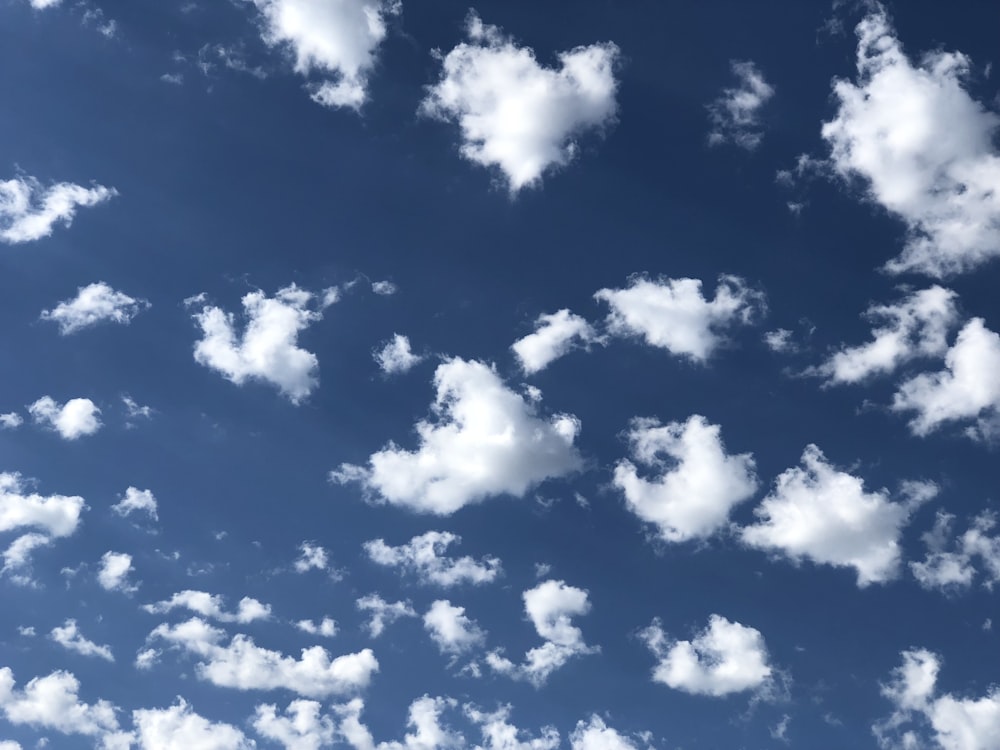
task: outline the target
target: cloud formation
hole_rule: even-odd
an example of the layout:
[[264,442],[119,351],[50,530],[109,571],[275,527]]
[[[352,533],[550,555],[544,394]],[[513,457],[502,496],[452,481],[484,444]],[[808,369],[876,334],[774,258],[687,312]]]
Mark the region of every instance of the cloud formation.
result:
[[731,61],[731,71],[738,80],[736,87],[727,88],[708,108],[712,128],[708,138],[710,146],[729,142],[747,150],[755,150],[763,138],[763,130],[759,113],[776,92],[753,61]]
[[36,178],[24,176],[0,182],[0,241],[10,244],[18,244],[37,240],[50,236],[56,224],[70,225],[79,207],[90,207],[104,202],[117,195],[117,190],[94,184],[90,189],[68,182],[57,183],[45,188]]
[[482,584],[493,582],[501,572],[501,563],[498,558],[487,556],[478,561],[468,555],[457,559],[447,557],[443,554],[449,546],[461,542],[461,537],[449,532],[430,531],[412,538],[407,544],[394,547],[386,544],[382,538],[365,542],[364,548],[370,560],[380,565],[398,568],[402,571],[414,574],[421,583],[449,587],[465,583]]
[[68,335],[104,322],[110,322],[127,325],[140,312],[151,307],[147,300],[133,298],[122,292],[115,290],[104,282],[97,282],[78,288],[77,297],[60,302],[54,309],[41,311],[40,319],[57,323],[61,335]]
[[50,634],[51,639],[64,648],[84,656],[94,656],[114,663],[114,657],[109,645],[100,645],[84,637],[79,628],[75,619],[67,619],[62,626],[54,627]]
[[173,594],[170,599],[142,606],[142,610],[152,614],[164,614],[179,608],[183,608],[202,616],[222,622],[244,624],[256,621],[269,619],[271,615],[271,607],[251,597],[242,597],[235,612],[227,612],[224,608],[223,597],[196,590],[185,590]]
[[97,576],[98,582],[103,589],[110,591],[118,591],[124,593],[132,593],[138,589],[138,585],[128,580],[128,575],[135,570],[132,565],[132,556],[126,553],[120,553],[109,551],[101,557],[101,564]]
[[398,334],[394,334],[393,338],[388,341],[379,349],[373,353],[373,357],[381,370],[387,374],[405,373],[421,361],[424,357],[413,354],[408,337]]
[[544,369],[552,362],[568,353],[576,345],[586,346],[600,339],[593,327],[583,318],[566,309],[561,309],[555,313],[540,315],[535,323],[535,331],[516,341],[511,348],[518,359],[522,369],[527,374],[534,374]]
[[103,425],[99,417],[101,410],[89,398],[74,398],[61,405],[49,396],[44,396],[28,406],[28,411],[35,423],[53,430],[66,440],[73,440],[96,433]]

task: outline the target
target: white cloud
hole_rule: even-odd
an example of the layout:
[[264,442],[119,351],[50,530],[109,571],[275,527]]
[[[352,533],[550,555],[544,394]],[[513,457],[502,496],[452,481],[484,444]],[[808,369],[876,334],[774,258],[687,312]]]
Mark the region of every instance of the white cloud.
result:
[[958,316],[955,304],[956,294],[949,290],[936,285],[913,293],[896,304],[871,305],[864,316],[876,324],[872,330],[872,341],[859,346],[841,348],[818,367],[810,369],[809,373],[822,376],[831,384],[857,383],[873,375],[891,373],[902,364],[918,357],[940,357],[948,350],[947,337]]
[[385,374],[405,373],[421,361],[424,357],[413,354],[408,336],[394,334],[393,338],[387,342],[379,349],[373,353],[373,358]]
[[51,730],[66,734],[77,734],[93,737],[105,737],[119,732],[119,726],[115,707],[104,699],[94,704],[82,703],[79,698],[79,682],[73,674],[65,671],[56,671],[44,677],[35,677],[20,690],[15,687],[14,675],[10,668],[4,667],[0,669],[0,710],[10,724],[31,726],[40,729]]
[[566,309],[561,309],[555,313],[540,315],[535,323],[536,330],[515,342],[511,347],[517,357],[524,372],[532,375],[542,370],[552,362],[568,353],[577,342],[585,346],[598,341],[599,337],[593,327],[583,318]]
[[950,591],[967,588],[972,584],[977,572],[974,561],[978,558],[985,569],[985,587],[992,588],[1000,579],[1000,535],[989,535],[997,526],[997,519],[994,513],[984,513],[974,518],[969,529],[954,541],[953,548],[948,550],[954,515],[938,511],[933,529],[922,537],[929,551],[923,560],[910,562],[910,570],[923,588]]
[[99,416],[102,412],[89,398],[72,398],[64,404],[59,404],[49,396],[44,396],[28,406],[28,410],[35,423],[45,426],[57,432],[63,439],[72,440],[95,433],[103,426]]
[[319,635],[325,637],[334,637],[337,633],[337,625],[335,620],[329,617],[324,617],[321,621],[317,623],[311,620],[301,620],[295,623],[297,628],[302,631],[314,635]]
[[[933,738],[934,746],[946,750],[992,750],[1000,745],[1000,688],[993,686],[985,696],[978,698],[961,698],[950,693],[938,694],[937,683],[941,662],[937,655],[925,649],[912,649],[901,653],[903,664],[894,670],[889,682],[881,686],[882,695],[893,703],[895,712],[872,727],[882,748],[925,748],[924,740]],[[906,729],[915,723],[915,728]]]
[[0,533],[27,527],[42,529],[53,537],[67,537],[77,530],[82,510],[86,507],[83,497],[58,495],[44,496],[35,493],[25,494],[25,482],[19,473],[2,472],[0,476]]
[[78,207],[89,207],[103,202],[118,194],[114,189],[95,184],[90,189],[71,183],[57,183],[45,189],[37,179],[30,177],[19,177],[0,182],[0,241],[12,244],[22,243],[36,240],[49,236],[57,222],[69,227]]
[[197,362],[219,372],[231,382],[239,386],[249,380],[265,381],[275,386],[295,405],[307,397],[318,384],[318,360],[316,355],[298,346],[298,334],[323,317],[321,309],[310,309],[317,300],[313,294],[292,284],[279,290],[274,297],[268,297],[261,291],[250,292],[241,299],[246,323],[242,334],[238,333],[236,317],[218,307],[205,304],[201,295],[188,300],[189,305],[203,304],[201,310],[193,315],[204,336],[195,344],[194,357]]
[[545,68],[538,63],[531,48],[519,47],[496,26],[484,24],[472,10],[466,24],[468,39],[441,57],[442,73],[439,81],[429,88],[419,110],[425,115],[459,124],[462,133],[461,156],[481,165],[499,167],[512,194],[527,186],[538,184],[546,171],[569,163],[577,153],[575,137],[588,131],[602,130],[614,121],[617,109],[614,70],[619,51],[613,43],[591,44],[558,54],[559,68]]
[[0,576],[7,575],[11,581],[18,585],[33,585],[31,574],[31,555],[35,549],[51,544],[51,538],[43,534],[31,532],[18,537],[2,552],[3,562],[3,567],[0,571]]
[[140,418],[151,419],[154,412],[153,408],[147,405],[141,405],[127,394],[123,394],[121,398],[130,419]]
[[417,613],[408,601],[387,602],[379,594],[370,594],[356,600],[356,606],[359,611],[370,613],[369,620],[365,625],[372,638],[377,638],[382,634],[387,626],[404,617],[416,617]]
[[5,429],[15,429],[23,424],[23,418],[15,412],[6,413],[0,414],[0,428]]
[[467,703],[463,708],[466,715],[471,721],[479,726],[483,737],[482,745],[474,747],[474,750],[555,750],[559,747],[560,739],[558,731],[552,725],[542,728],[540,736],[522,738],[525,733],[509,722],[511,707],[507,705],[500,706],[496,711],[486,713]]
[[468,651],[484,642],[486,634],[475,622],[465,615],[465,608],[453,605],[447,600],[436,600],[423,617],[424,626],[442,653],[457,655]]
[[781,328],[770,331],[764,333],[764,341],[770,350],[776,352],[791,352],[796,350],[797,346],[792,337],[794,333],[790,330]]
[[271,615],[271,607],[251,597],[243,597],[239,602],[237,611],[232,613],[224,611],[223,597],[196,590],[185,590],[173,594],[170,599],[151,604],[143,605],[142,609],[151,614],[164,614],[178,608],[184,608],[202,616],[215,619],[221,622],[230,622],[244,624],[256,621],[269,619]]
[[62,0],[29,0],[32,7],[36,9],[45,9],[55,7],[60,4]]
[[403,450],[391,442],[369,458],[368,467],[344,464],[330,475],[331,480],[340,483],[357,481],[373,499],[427,513],[446,515],[495,495],[523,497],[528,490],[547,479],[563,476],[581,468],[582,462],[573,444],[581,425],[574,416],[562,414],[543,419],[520,395],[507,388],[494,370],[484,363],[454,358],[438,366],[434,378],[437,394],[432,408],[437,422],[421,421],[414,427],[421,441],[417,452]]
[[822,135],[831,148],[830,166],[845,179],[861,178],[867,186],[867,197],[906,223],[908,234],[903,254],[886,265],[894,273],[913,271],[937,277],[969,270],[1000,253],[1000,161],[994,141],[1000,117],[972,98],[962,85],[971,63],[963,53],[936,51],[925,54],[916,67],[906,56],[883,8],[879,6],[858,24],[857,83],[838,79],[832,88],[840,106],[835,119],[823,124]]
[[653,680],[690,694],[720,697],[734,693],[765,688],[770,684],[773,672],[763,637],[758,630],[714,614],[709,617],[708,625],[691,640],[670,640],[658,620],[642,631],[641,637],[659,661],[653,672]]
[[382,296],[390,296],[396,294],[398,290],[397,284],[387,280],[371,282],[372,293]]
[[134,724],[137,730],[140,747],[144,750],[251,750],[256,747],[254,742],[246,738],[242,731],[229,724],[212,722],[196,713],[183,699],[179,698],[175,704],[165,709],[141,709],[132,712]]
[[159,659],[162,654],[160,650],[153,648],[147,648],[139,651],[136,656],[134,663],[135,668],[139,670],[148,670],[158,663]]
[[465,583],[477,585],[493,582],[501,572],[501,563],[498,558],[487,556],[478,561],[468,555],[457,559],[443,556],[450,544],[461,542],[461,537],[449,532],[431,531],[412,538],[407,544],[394,547],[386,544],[382,538],[365,542],[364,548],[370,559],[380,565],[399,568],[403,571],[415,574],[421,583],[450,587]]
[[724,331],[732,326],[750,324],[765,308],[763,295],[747,286],[742,278],[723,274],[718,281],[714,298],[709,301],[702,295],[702,281],[689,278],[653,280],[639,276],[631,278],[627,289],[601,289],[594,295],[596,299],[607,302],[612,307],[606,322],[611,333],[620,336],[642,336],[649,345],[665,349],[678,356],[687,357],[695,362],[704,363],[725,340]]
[[543,684],[551,674],[575,656],[596,653],[600,648],[588,646],[584,641],[582,631],[571,622],[573,617],[587,614],[591,607],[586,591],[566,584],[560,580],[548,580],[523,593],[525,611],[544,643],[528,651],[522,664],[516,665],[497,651],[487,654],[486,661],[493,670],[517,679],[525,679],[537,688]]
[[656,419],[634,419],[628,435],[634,459],[643,465],[659,471],[659,475],[651,480],[640,477],[635,464],[628,460],[619,461],[614,470],[614,485],[623,492],[628,509],[644,521],[656,525],[661,538],[669,542],[681,542],[709,537],[725,525],[733,507],[753,496],[758,485],[753,458],[750,454],[726,454],[718,425],[712,425],[701,415],[693,415],[684,422],[672,422],[662,426]]
[[333,745],[336,728],[330,717],[321,713],[322,707],[319,702],[304,700],[295,700],[290,703],[282,716],[274,704],[264,704],[257,706],[253,724],[254,728],[261,736],[280,744],[287,750],[316,750]]
[[307,542],[302,542],[299,547],[300,554],[299,558],[294,562],[294,570],[298,573],[305,573],[312,569],[325,570],[329,564],[328,555],[326,551],[323,547]]
[[361,699],[355,699],[345,704],[333,706],[333,711],[339,718],[336,736],[355,750],[450,750],[460,748],[463,744],[463,738],[441,725],[440,717],[444,710],[453,706],[455,701],[444,698],[432,698],[426,695],[412,702],[408,714],[408,726],[414,731],[406,734],[402,742],[396,741],[380,742],[376,744],[368,727],[362,724],[360,716],[365,704]]
[[252,0],[263,16],[262,37],[268,45],[286,45],[294,55],[294,71],[307,78],[314,72],[323,77],[321,82],[310,85],[313,100],[324,106],[360,108],[367,98],[367,79],[377,63],[377,50],[387,33],[386,22],[389,17],[402,11],[400,0],[343,0],[333,3],[319,3],[312,0]]
[[982,318],[972,318],[960,331],[954,344],[945,355],[945,369],[937,372],[920,374],[902,383],[895,393],[892,408],[897,412],[917,412],[908,425],[915,435],[925,436],[948,422],[978,418],[976,426],[967,431],[972,437],[993,437],[997,431],[997,410],[1000,405],[1000,381],[995,377],[1000,368],[1000,335],[986,328]]
[[935,496],[937,487],[929,483],[904,483],[904,493],[910,496],[907,503],[893,502],[884,489],[866,493],[862,479],[837,469],[827,461],[818,447],[809,444],[802,455],[802,467],[789,468],[777,478],[774,489],[754,511],[760,521],[755,525],[745,527],[740,531],[743,542],[749,546],[783,554],[796,563],[805,557],[815,563],[855,569],[859,588],[896,578],[900,561],[899,537],[914,505]]
[[75,298],[61,302],[53,309],[43,311],[40,316],[42,320],[52,321],[58,324],[61,335],[68,335],[83,329],[95,326],[102,322],[112,322],[122,324],[127,324],[142,311],[150,307],[150,303],[142,299],[136,299],[114,289],[104,282],[97,282],[78,288],[78,293]]
[[587,722],[579,721],[570,737],[570,745],[573,750],[638,750],[636,744],[613,728],[607,726],[603,720],[595,714]]
[[55,627],[50,633],[51,639],[68,650],[78,653],[84,656],[95,656],[114,663],[114,657],[109,645],[100,645],[86,638],[80,632],[75,619],[67,619],[63,625]]
[[138,585],[133,583],[128,580],[129,573],[134,571],[132,564],[132,556],[126,553],[119,553],[108,551],[101,557],[101,566],[98,572],[98,581],[102,588],[109,591],[120,591],[124,593],[130,593],[138,590]]
[[112,511],[123,518],[135,513],[145,513],[151,520],[158,521],[158,505],[154,495],[149,489],[141,490],[130,485],[126,490],[124,495],[120,501],[111,507]]
[[714,145],[729,142],[748,150],[753,150],[759,145],[763,137],[763,129],[760,120],[760,113],[765,104],[774,96],[774,88],[768,84],[759,68],[751,61],[731,61],[731,70],[738,80],[738,86],[726,89],[708,108],[712,127],[709,137],[709,144]]

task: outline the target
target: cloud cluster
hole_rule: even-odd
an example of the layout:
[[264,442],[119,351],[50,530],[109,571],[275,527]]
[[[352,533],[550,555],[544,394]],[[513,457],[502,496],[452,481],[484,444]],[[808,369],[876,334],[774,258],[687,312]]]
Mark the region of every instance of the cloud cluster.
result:
[[37,179],[30,177],[19,177],[0,182],[0,241],[12,244],[34,241],[49,236],[56,224],[70,225],[78,207],[90,207],[106,201],[118,194],[114,189],[95,184],[90,189],[68,182],[56,183],[45,189]]
[[151,305],[147,300],[133,298],[123,292],[117,291],[103,281],[78,288],[77,297],[60,302],[54,309],[41,311],[40,319],[57,323],[61,335],[68,335],[104,322],[127,324],[137,315]]
[[951,540],[951,528],[955,517],[951,514],[939,510],[932,530],[922,536],[928,550],[923,560],[909,562],[910,570],[923,588],[950,591],[967,588],[972,584],[977,572],[974,561],[978,558],[985,570],[986,578],[983,584],[989,589],[1000,580],[1000,535],[991,534],[997,526],[996,514],[987,512],[977,516],[966,531],[956,539]]
[[766,80],[756,64],[751,61],[732,61],[730,67],[738,82],[735,87],[727,88],[708,108],[712,129],[709,135],[709,144],[716,145],[729,142],[747,150],[753,150],[759,145],[763,137],[763,131],[760,119],[761,110],[774,95],[775,90]]
[[165,709],[140,709],[132,712],[138,743],[145,750],[253,750],[257,745],[245,736],[241,730],[225,722],[213,722],[194,712],[190,705],[179,697],[175,704]]
[[369,613],[369,619],[365,626],[372,638],[378,638],[385,630],[387,626],[405,617],[417,617],[416,613],[409,601],[388,602],[377,593],[373,593],[362,597],[356,600],[356,607],[359,611]]
[[380,565],[398,568],[402,571],[414,574],[421,583],[450,587],[465,583],[483,584],[493,582],[501,571],[501,561],[497,558],[488,556],[479,561],[467,555],[457,559],[443,556],[449,545],[460,543],[462,538],[450,532],[430,531],[412,538],[408,543],[398,546],[390,546],[381,538],[365,542],[364,548],[370,560]]
[[84,656],[94,656],[110,662],[115,662],[110,646],[106,645],[100,645],[86,638],[80,631],[76,619],[67,619],[62,626],[54,627],[50,634],[51,639],[64,648]]
[[170,599],[142,606],[142,610],[152,614],[164,614],[181,607],[204,617],[215,619],[220,622],[245,624],[259,620],[269,619],[271,615],[271,607],[251,597],[242,597],[235,612],[227,612],[224,608],[223,597],[196,590],[185,590],[173,594]]
[[34,422],[58,433],[60,437],[66,440],[73,440],[96,433],[103,425],[99,417],[101,410],[88,398],[73,398],[63,404],[58,403],[52,397],[45,395],[28,406],[28,411]]
[[438,600],[433,602],[423,619],[424,627],[441,652],[446,654],[457,655],[468,651],[484,642],[486,634],[477,623],[465,614],[465,608],[454,605],[449,600]]

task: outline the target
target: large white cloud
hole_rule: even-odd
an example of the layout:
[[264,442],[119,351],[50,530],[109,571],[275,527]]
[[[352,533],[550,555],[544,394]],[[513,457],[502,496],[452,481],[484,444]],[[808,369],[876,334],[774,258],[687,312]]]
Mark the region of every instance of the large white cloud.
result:
[[323,106],[360,108],[367,98],[367,80],[377,61],[377,50],[387,33],[386,22],[388,17],[400,13],[403,4],[397,0],[338,0],[331,2],[316,0],[252,0],[263,16],[262,36],[268,45],[287,45],[294,57],[294,70],[305,77],[315,72],[324,78],[322,82],[311,85],[312,99]]
[[30,177],[18,177],[5,181],[0,181],[0,241],[12,244],[28,242],[49,236],[56,224],[70,225],[78,207],[94,206],[118,194],[114,189],[95,184],[90,189],[71,183],[56,183],[45,189],[37,179]]
[[540,315],[535,323],[535,331],[516,341],[511,347],[517,357],[524,372],[532,375],[542,370],[552,362],[568,353],[578,343],[585,346],[600,339],[592,326],[583,318],[567,309],[561,309],[555,313]]
[[760,113],[766,103],[774,96],[775,90],[765,79],[759,68],[751,61],[732,61],[730,67],[738,82],[737,86],[727,89],[708,107],[712,128],[709,134],[709,143],[713,145],[729,142],[748,150],[753,150],[759,145],[763,137],[763,128],[760,119]]
[[454,358],[438,366],[434,377],[437,393],[432,407],[436,421],[419,421],[415,427],[421,443],[416,451],[403,450],[391,442],[369,458],[368,467],[346,464],[331,473],[331,480],[339,483],[358,482],[372,499],[422,512],[446,515],[492,496],[508,494],[519,497],[544,480],[564,476],[580,468],[583,463],[573,445],[581,425],[574,416],[562,414],[543,419],[523,397],[506,387],[495,371],[484,363]]
[[897,577],[900,561],[899,538],[915,504],[934,497],[938,489],[930,483],[904,483],[904,494],[908,495],[907,502],[894,502],[885,489],[866,493],[863,480],[831,465],[817,446],[810,445],[802,452],[802,466],[789,468],[776,479],[774,488],[755,510],[759,522],[741,529],[741,539],[749,546],[783,554],[794,562],[807,559],[819,564],[854,568],[859,587],[885,582]]
[[103,425],[100,419],[101,410],[89,398],[74,398],[61,405],[49,396],[43,396],[27,407],[29,412],[35,422],[56,432],[65,440],[73,440],[96,433]]
[[127,324],[142,311],[151,305],[147,300],[133,298],[122,292],[115,290],[103,281],[78,288],[77,297],[63,301],[50,310],[44,310],[41,314],[41,319],[57,323],[61,334],[68,335],[83,329],[95,326],[102,322],[109,322]]
[[758,630],[714,614],[709,617],[708,625],[691,640],[670,640],[657,620],[641,632],[641,637],[659,661],[653,672],[653,680],[690,694],[720,697],[734,693],[765,688],[770,684],[774,670],[771,666],[763,637]]
[[330,716],[322,713],[322,706],[319,702],[306,700],[297,700],[290,702],[282,716],[275,704],[263,704],[256,707],[253,725],[256,732],[265,738],[281,744],[287,750],[319,750],[333,745],[336,727]]
[[[243,333],[239,333],[236,317],[218,307],[204,304],[194,317],[204,336],[195,344],[194,355],[196,361],[221,373],[234,384],[241,385],[248,380],[259,380],[273,384],[295,405],[307,397],[318,384],[318,360],[316,355],[298,346],[298,335],[314,322],[322,319],[322,312],[315,295],[292,284],[279,290],[272,298],[260,291],[248,293],[241,299],[246,323]],[[187,300],[189,306],[203,303],[203,296]]]
[[721,428],[694,414],[684,422],[672,422],[665,425],[654,419],[634,419],[628,435],[634,460],[659,472],[652,480],[640,477],[636,466],[629,460],[619,461],[614,470],[614,485],[623,492],[628,509],[645,522],[656,525],[661,538],[669,542],[682,542],[711,536],[726,524],[731,510],[754,494],[758,485],[753,458],[750,454],[727,455],[721,437]]
[[199,715],[183,699],[179,698],[175,704],[165,709],[141,709],[133,711],[132,716],[137,732],[137,739],[142,750],[251,750],[257,746],[252,740],[247,739],[241,730],[229,724],[211,721]]
[[493,582],[501,572],[501,563],[498,558],[487,556],[478,561],[471,557],[451,558],[443,555],[450,545],[461,542],[461,537],[449,532],[430,531],[413,538],[405,544],[391,547],[381,538],[365,542],[364,548],[370,559],[380,565],[398,568],[402,571],[415,574],[421,583],[450,587],[464,583],[483,584]]
[[423,618],[424,626],[442,653],[457,655],[468,651],[484,642],[486,634],[476,623],[465,614],[465,608],[453,605],[447,600],[438,600],[433,603]]
[[84,656],[95,656],[114,663],[114,657],[109,645],[100,645],[86,638],[80,631],[76,619],[67,619],[62,626],[54,627],[50,634],[52,640],[68,650],[78,653]]
[[142,609],[153,614],[163,614],[178,608],[187,609],[197,614],[223,622],[231,622],[244,624],[271,617],[271,607],[251,597],[242,597],[235,612],[227,612],[224,607],[223,597],[196,590],[183,590],[172,595],[170,599],[151,604],[143,605]]
[[138,584],[129,581],[129,574],[134,571],[132,564],[133,557],[127,553],[108,551],[101,557],[101,564],[97,575],[98,581],[102,588],[109,591],[119,591],[125,593],[131,593],[137,590]]
[[902,255],[888,263],[887,270],[897,273],[915,271],[937,277],[970,269],[1000,254],[1000,160],[994,140],[1000,118],[970,96],[962,85],[971,61],[962,53],[935,51],[925,54],[916,66],[907,58],[883,8],[878,6],[858,24],[857,81],[836,80],[833,90],[839,105],[835,118],[823,125],[822,134],[831,148],[831,167],[846,179],[860,178],[866,184],[868,198],[902,220],[909,231]]
[[703,296],[701,280],[689,278],[653,280],[642,276],[633,277],[627,289],[601,289],[594,295],[596,299],[607,302],[611,308],[607,321],[610,333],[621,336],[640,336],[651,346],[663,348],[678,356],[683,356],[700,363],[705,362],[724,341],[725,330],[735,325],[748,325],[765,309],[763,294],[747,286],[740,277],[724,275],[719,278],[714,298],[709,300]]
[[558,54],[559,67],[554,69],[541,66],[530,47],[519,47],[497,27],[483,23],[473,10],[467,20],[466,29],[469,41],[461,43],[441,58],[442,68],[440,80],[428,89],[420,112],[459,125],[462,135],[461,155],[478,164],[500,168],[511,193],[539,182],[548,170],[569,163],[578,151],[574,138],[587,131],[602,130],[614,120],[617,108],[614,69],[619,49],[611,42],[578,47]]

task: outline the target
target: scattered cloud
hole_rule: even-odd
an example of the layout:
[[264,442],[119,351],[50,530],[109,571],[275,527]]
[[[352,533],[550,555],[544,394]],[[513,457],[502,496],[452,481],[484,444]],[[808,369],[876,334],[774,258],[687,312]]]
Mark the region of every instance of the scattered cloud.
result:
[[366,628],[371,638],[377,638],[382,634],[387,626],[404,617],[417,617],[416,613],[409,601],[388,602],[375,592],[355,600],[358,611],[370,613]]
[[589,721],[579,721],[570,737],[570,744],[571,750],[639,750],[637,744],[616,730],[608,726],[600,717],[595,714],[590,717]]
[[56,322],[62,335],[68,335],[104,322],[110,322],[127,325],[140,312],[151,307],[147,300],[133,298],[122,292],[115,290],[103,281],[78,288],[77,297],[60,302],[52,310],[43,310],[40,316],[42,320]]
[[797,346],[793,338],[793,333],[790,329],[779,328],[774,330],[765,332],[764,337],[764,341],[766,345],[771,351],[780,353],[796,351]]
[[3,566],[0,570],[0,576],[8,576],[11,581],[18,585],[28,586],[34,583],[31,574],[31,555],[35,549],[51,544],[51,538],[44,534],[29,532],[18,537],[2,552]]
[[138,588],[138,584],[132,583],[128,578],[129,574],[134,571],[132,564],[132,556],[126,553],[120,553],[109,551],[101,557],[101,565],[97,575],[98,581],[101,587],[109,591],[118,591],[124,593],[134,593]]
[[4,667],[0,669],[0,711],[9,722],[15,726],[26,725],[39,729],[55,731],[67,735],[82,735],[97,738],[106,737],[119,733],[119,727],[115,706],[103,699],[91,705],[81,702],[79,698],[80,683],[73,674],[60,670],[43,677],[34,677],[21,689],[17,689],[13,673],[10,668]]
[[426,695],[412,702],[409,709],[407,725],[414,731],[406,734],[403,741],[375,742],[370,730],[360,719],[365,704],[359,697],[345,704],[332,706],[333,711],[339,720],[336,732],[339,739],[355,750],[458,750],[463,744],[463,738],[441,724],[441,714],[456,704],[453,700],[445,698],[433,698]]
[[75,652],[84,656],[95,656],[114,663],[114,657],[109,645],[99,645],[83,636],[79,630],[76,619],[67,619],[63,626],[58,626],[53,629],[50,634],[51,639],[68,650]]
[[118,194],[114,189],[95,184],[90,188],[66,182],[57,183],[45,188],[36,178],[24,176],[0,182],[0,241],[10,244],[18,244],[37,240],[50,236],[56,224],[70,226],[78,207],[90,207],[104,202]]
[[443,556],[449,545],[460,543],[462,538],[450,532],[430,531],[412,538],[407,544],[393,547],[380,538],[366,542],[364,548],[370,560],[380,565],[398,568],[402,571],[414,574],[420,583],[449,587],[467,583],[476,585],[493,582],[502,571],[501,562],[498,558],[487,556],[478,561],[468,555],[457,559]]
[[951,514],[939,510],[932,530],[921,537],[929,550],[922,561],[911,561],[909,565],[912,573],[923,588],[950,592],[969,588],[978,572],[973,561],[978,558],[985,569],[986,579],[983,584],[990,590],[1000,579],[1000,535],[991,535],[997,524],[996,514],[986,512],[974,518],[969,529],[956,539],[952,540],[951,528],[955,517]]
[[761,110],[775,94],[774,88],[768,83],[755,63],[751,61],[731,61],[730,68],[739,83],[734,87],[724,89],[723,93],[707,108],[712,126],[708,139],[710,145],[731,143],[747,150],[755,150],[763,139],[763,128],[760,118]]
[[476,622],[465,615],[465,608],[453,605],[447,600],[438,600],[433,602],[423,619],[424,626],[442,653],[457,655],[464,653],[484,643],[486,635]]
[[99,417],[101,410],[89,398],[74,398],[61,405],[49,396],[44,396],[27,407],[29,412],[35,423],[56,431],[64,440],[73,440],[96,433],[103,425]]
[[283,715],[279,714],[278,707],[273,704],[258,705],[252,723],[256,732],[263,737],[280,744],[287,750],[316,750],[333,745],[336,727],[330,716],[321,713],[323,707],[319,702],[299,699],[290,702]]
[[467,704],[463,707],[466,717],[480,728],[483,740],[481,745],[475,746],[472,750],[558,750],[560,739],[558,731],[552,726],[543,727],[538,737],[524,737],[527,733],[510,723],[511,705],[501,705],[493,712],[485,712],[471,704]]
[[552,362],[568,353],[577,344],[585,346],[601,340],[594,328],[583,318],[566,309],[561,309],[554,314],[541,314],[535,322],[535,331],[516,341],[511,347],[519,361],[522,369],[526,374],[534,374],[544,369]]
[[164,614],[179,608],[186,609],[204,617],[211,618],[221,622],[245,624],[259,620],[265,620],[271,618],[271,607],[251,597],[243,597],[239,602],[236,612],[227,612],[224,608],[223,597],[196,590],[185,590],[173,594],[170,599],[151,604],[143,605],[142,610],[152,614]]
[[125,406],[128,418],[132,420],[140,418],[145,419],[151,419],[154,412],[153,408],[147,405],[141,405],[127,394],[123,394],[121,398],[123,405]]
[[392,338],[372,354],[374,359],[384,373],[389,374],[405,373],[424,359],[422,356],[416,355],[412,352],[409,339],[406,335],[394,334]]
[[158,505],[154,495],[149,489],[141,490],[130,485],[126,490],[121,500],[111,507],[111,511],[122,517],[127,517],[135,513],[143,514],[153,521],[158,521]]
[[257,746],[254,742],[246,738],[242,731],[232,725],[221,722],[213,722],[194,712],[190,705],[179,697],[175,704],[166,709],[142,709],[133,711],[132,716],[137,731],[139,746],[145,750],[252,750]]
[[297,628],[302,631],[312,635],[319,635],[325,637],[333,637],[338,633],[336,620],[329,617],[325,617],[317,623],[311,620],[302,620],[295,623]]
[[300,555],[294,563],[294,570],[298,573],[302,574],[314,569],[321,570],[326,570],[329,565],[329,560],[327,551],[322,547],[313,543],[304,541],[299,546]]
[[372,281],[371,286],[372,292],[380,296],[391,296],[397,293],[398,289],[396,284],[388,280]]
[[0,414],[0,429],[15,429],[23,424],[23,418],[15,412],[6,413]]

